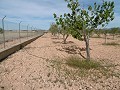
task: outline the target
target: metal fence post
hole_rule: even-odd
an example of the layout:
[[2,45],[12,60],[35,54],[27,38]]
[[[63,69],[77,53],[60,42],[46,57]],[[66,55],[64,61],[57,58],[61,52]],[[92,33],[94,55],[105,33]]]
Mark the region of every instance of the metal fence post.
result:
[[5,35],[4,24],[4,20],[6,16],[4,16],[2,20],[2,24],[3,30],[3,38],[4,42],[3,40],[4,44],[4,49],[5,47]]
[[35,37],[35,27],[34,30],[33,34]]
[[33,32],[32,31],[33,25],[31,28],[31,37]]
[[28,33],[29,23],[27,26],[27,40],[28,38]]
[[22,21],[20,21],[19,26],[19,38],[21,44],[21,40],[20,31],[20,25]]

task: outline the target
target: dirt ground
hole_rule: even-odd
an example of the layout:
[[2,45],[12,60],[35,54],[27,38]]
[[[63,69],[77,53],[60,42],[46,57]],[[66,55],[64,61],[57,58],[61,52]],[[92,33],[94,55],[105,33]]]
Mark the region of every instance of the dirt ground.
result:
[[[57,38],[48,33],[41,37],[36,40],[19,51],[13,54],[6,59],[2,62],[0,64],[0,90],[120,90],[120,46],[113,46],[101,45],[105,42],[103,38],[91,38],[90,41],[90,48],[91,58],[98,61],[100,60],[109,64],[114,64],[115,66],[113,71],[117,73],[117,74],[110,76],[106,78],[105,76],[98,76],[98,77],[94,75],[90,77],[89,76],[85,77],[82,77],[74,76],[75,74],[70,75],[69,70],[68,72],[66,68],[67,73],[68,74],[64,73],[63,67],[71,68],[71,70],[75,70],[70,67],[68,67],[59,63],[64,62],[64,58],[68,57],[72,55],[73,56],[77,55],[81,58],[86,55],[85,50],[85,45],[84,41],[79,41],[71,37],[68,38],[67,43],[68,44],[63,44],[62,42],[62,38],[57,39]],[[120,43],[120,39],[110,40],[111,39],[107,40],[110,42],[115,41]],[[79,50],[82,55],[82,56],[79,54]]]

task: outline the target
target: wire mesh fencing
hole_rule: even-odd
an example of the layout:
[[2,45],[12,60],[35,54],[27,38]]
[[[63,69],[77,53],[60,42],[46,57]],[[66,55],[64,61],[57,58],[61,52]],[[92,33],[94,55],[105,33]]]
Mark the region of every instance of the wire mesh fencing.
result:
[[37,30],[39,29],[32,27],[34,26],[27,25],[23,25],[22,22],[14,23],[16,22],[11,22],[7,20],[0,19],[0,50],[4,48],[7,48],[12,46],[16,44],[24,42],[24,41],[29,39],[43,34],[44,32],[44,30]]

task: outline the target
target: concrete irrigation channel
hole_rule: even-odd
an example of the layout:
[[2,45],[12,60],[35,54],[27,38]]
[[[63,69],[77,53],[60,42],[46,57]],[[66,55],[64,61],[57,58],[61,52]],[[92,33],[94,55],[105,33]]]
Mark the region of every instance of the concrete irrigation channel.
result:
[[17,44],[15,44],[15,45],[8,48],[7,48],[0,50],[0,63],[2,61],[10,55],[21,49],[27,45],[28,44],[32,42],[43,35],[45,34],[43,32],[43,34],[32,38],[21,43]]

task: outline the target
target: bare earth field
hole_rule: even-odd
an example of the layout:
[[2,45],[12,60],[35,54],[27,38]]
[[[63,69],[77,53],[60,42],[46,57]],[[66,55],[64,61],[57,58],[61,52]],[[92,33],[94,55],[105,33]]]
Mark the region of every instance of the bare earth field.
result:
[[[10,56],[2,62],[0,64],[0,90],[120,90],[120,47],[119,45],[115,46],[101,45],[105,42],[103,38],[91,38],[90,41],[90,46],[91,58],[97,61],[99,61],[105,63],[110,66],[109,67],[109,68],[106,66],[107,69],[102,74],[98,71],[90,70],[87,72],[92,72],[87,74],[85,70],[81,71],[78,70],[80,69],[70,67],[65,64],[65,58],[69,57],[70,56],[77,56],[81,58],[83,57],[78,53],[80,52],[84,57],[85,55],[85,45],[84,41],[79,41],[71,37],[68,38],[67,43],[68,44],[62,44],[62,40],[61,38],[57,39],[57,38],[48,33],[41,37],[36,40],[19,51],[14,54]],[[114,41],[120,43],[120,38],[118,39],[113,40],[109,40],[107,41],[112,42]]]

